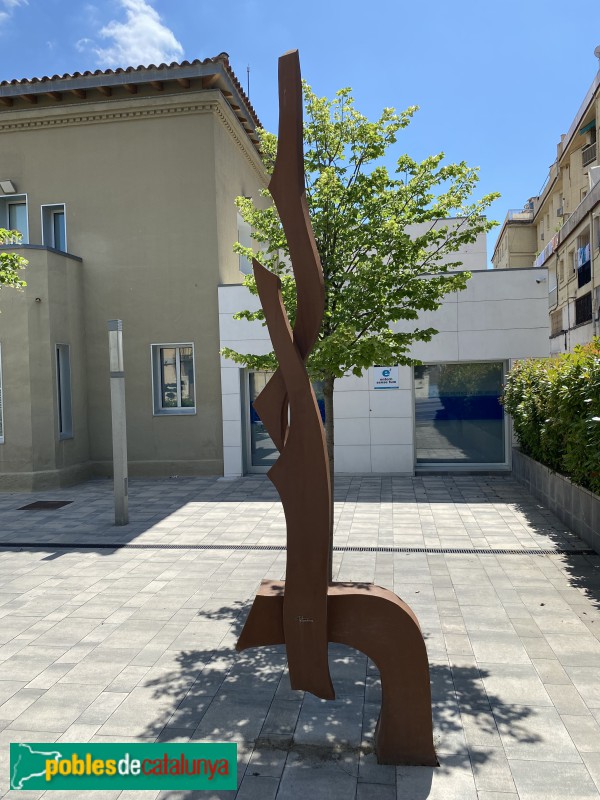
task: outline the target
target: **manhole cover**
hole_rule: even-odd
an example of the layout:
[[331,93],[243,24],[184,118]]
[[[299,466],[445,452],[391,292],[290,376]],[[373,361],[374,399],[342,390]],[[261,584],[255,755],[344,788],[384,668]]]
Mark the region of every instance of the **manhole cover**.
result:
[[64,501],[44,500],[36,501],[20,508],[17,510],[26,510],[30,511],[45,510],[55,510],[63,507],[73,502],[74,501]]

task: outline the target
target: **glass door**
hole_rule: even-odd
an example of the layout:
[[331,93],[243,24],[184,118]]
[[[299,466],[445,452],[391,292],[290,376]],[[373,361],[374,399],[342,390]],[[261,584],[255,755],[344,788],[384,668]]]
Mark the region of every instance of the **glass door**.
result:
[[265,472],[275,463],[279,454],[272,440],[254,408],[254,402],[273,374],[272,372],[249,372],[249,379],[249,457],[248,471],[259,472]]
[[[246,450],[247,471],[260,473],[268,471],[280,455],[254,407],[254,402],[274,373],[267,371],[248,372],[247,413],[246,417],[247,425]],[[314,381],[313,387],[323,422],[325,418],[324,400],[321,382]]]

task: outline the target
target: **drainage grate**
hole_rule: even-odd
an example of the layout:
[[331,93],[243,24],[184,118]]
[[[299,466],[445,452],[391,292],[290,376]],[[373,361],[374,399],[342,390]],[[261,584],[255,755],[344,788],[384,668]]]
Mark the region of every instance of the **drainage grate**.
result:
[[36,511],[40,510],[56,510],[72,503],[73,501],[40,500],[29,504],[16,510]]
[[[205,550],[228,551],[272,551],[285,552],[287,547],[280,545],[242,544],[181,544],[108,542],[104,541],[99,543],[81,542],[66,543],[62,542],[13,542],[0,543],[0,549],[31,549],[29,548],[76,550],[132,549],[143,550]],[[407,553],[438,554],[451,555],[456,554],[479,555],[527,555],[536,556],[559,555],[597,555],[596,551],[588,548],[520,549],[420,547],[371,546],[334,546],[333,551],[340,552]]]

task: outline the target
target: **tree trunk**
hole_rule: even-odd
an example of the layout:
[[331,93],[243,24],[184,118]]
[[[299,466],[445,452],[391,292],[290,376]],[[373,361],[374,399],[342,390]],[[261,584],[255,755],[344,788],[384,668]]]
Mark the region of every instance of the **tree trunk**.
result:
[[329,558],[329,581],[332,582],[333,556],[333,531],[334,509],[334,410],[333,399],[334,385],[335,377],[327,377],[323,382],[323,388],[325,412],[325,429],[328,459],[329,461],[331,488],[331,498]]

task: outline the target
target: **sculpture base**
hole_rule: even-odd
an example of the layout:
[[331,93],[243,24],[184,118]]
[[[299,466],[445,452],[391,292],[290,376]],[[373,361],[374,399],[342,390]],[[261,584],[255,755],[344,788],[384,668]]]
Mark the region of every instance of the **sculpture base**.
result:
[[[379,764],[438,766],[438,761],[434,750],[428,661],[424,640],[416,617],[410,607],[389,590],[371,584],[335,583],[328,587],[327,623],[328,627],[328,641],[346,645],[364,652],[380,670],[382,689],[382,706],[375,734],[375,747]],[[236,646],[237,650],[285,643],[283,620],[285,582],[263,580]],[[293,689],[306,690],[306,686],[292,685]]]

